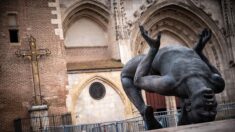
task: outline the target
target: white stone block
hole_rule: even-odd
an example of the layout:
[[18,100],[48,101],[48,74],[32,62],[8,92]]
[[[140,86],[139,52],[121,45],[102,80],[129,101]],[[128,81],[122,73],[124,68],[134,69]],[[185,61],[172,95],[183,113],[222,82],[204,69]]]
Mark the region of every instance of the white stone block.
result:
[[60,33],[59,29],[55,29],[55,34],[57,35],[61,34]]
[[58,19],[51,19],[51,23],[54,24],[58,24]]
[[51,14],[57,14],[57,10],[53,10],[52,9]]

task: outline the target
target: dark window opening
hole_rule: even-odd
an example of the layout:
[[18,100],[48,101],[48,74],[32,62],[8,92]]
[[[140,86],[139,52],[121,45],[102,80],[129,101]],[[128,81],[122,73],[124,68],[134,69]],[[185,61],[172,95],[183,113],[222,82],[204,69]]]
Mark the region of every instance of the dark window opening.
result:
[[181,111],[181,107],[177,107],[178,112],[180,109]]
[[165,108],[158,108],[160,109],[156,109],[155,113],[156,111],[155,115],[167,115],[168,113],[167,114],[167,109]]
[[106,92],[105,87],[102,83],[98,82],[93,82],[95,83],[92,83],[89,89],[90,96],[94,99],[98,100],[103,98],[104,97]]
[[157,112],[165,112],[166,110],[166,108],[159,108],[161,109],[156,109]]
[[18,29],[9,29],[10,41],[12,43],[18,43],[19,42],[18,35]]

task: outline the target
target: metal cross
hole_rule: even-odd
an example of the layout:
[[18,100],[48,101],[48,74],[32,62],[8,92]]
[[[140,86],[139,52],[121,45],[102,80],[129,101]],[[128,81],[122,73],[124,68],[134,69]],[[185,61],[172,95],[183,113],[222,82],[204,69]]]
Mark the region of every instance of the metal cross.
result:
[[47,56],[51,54],[51,53],[48,48],[44,49],[37,49],[36,44],[36,39],[34,37],[30,36],[29,39],[30,50],[22,50],[18,49],[15,53],[17,56],[18,57],[29,57],[31,61],[32,66],[32,70],[34,86],[34,101],[35,105],[42,105],[42,98],[40,84],[39,72],[38,63],[38,59],[42,56],[47,55]]

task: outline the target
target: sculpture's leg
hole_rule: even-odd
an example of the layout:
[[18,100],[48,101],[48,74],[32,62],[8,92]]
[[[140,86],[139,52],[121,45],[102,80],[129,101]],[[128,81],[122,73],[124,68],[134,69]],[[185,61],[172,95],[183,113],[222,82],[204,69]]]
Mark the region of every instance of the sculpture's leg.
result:
[[175,83],[174,79],[170,76],[167,75],[165,76],[149,75],[150,70],[154,59],[157,54],[158,50],[159,50],[160,44],[161,33],[159,31],[159,33],[156,40],[153,39],[148,36],[146,31],[144,30],[143,26],[140,26],[140,30],[143,37],[146,41],[150,47],[150,48],[147,55],[143,57],[143,58],[138,65],[137,69],[136,70],[134,80],[134,84],[138,87],[142,88],[146,90],[153,91],[161,94],[163,93],[167,94],[168,91],[169,93],[169,89],[173,88]]
[[173,78],[173,77],[169,75],[161,76],[153,75],[149,75],[147,76],[143,76],[138,78],[138,79],[135,83],[136,86],[139,87],[143,88],[145,90],[155,92],[159,94],[166,95],[170,95],[174,90],[173,91],[176,82]]
[[203,53],[203,50],[208,41],[210,40],[212,33],[210,30],[206,29],[205,28],[202,32],[198,41],[194,48],[193,48],[194,50],[200,57],[208,66],[211,70],[212,72],[220,75],[219,71],[211,64],[207,58]]
[[210,78],[211,83],[213,83],[214,87],[213,89],[215,93],[219,93],[223,91],[225,86],[225,82],[223,78],[222,78],[220,73],[217,69],[217,68],[212,65],[204,54],[201,52],[202,53],[198,53],[198,54],[201,58],[208,66],[212,72],[213,73]]
[[215,93],[219,93],[222,92],[225,86],[225,83],[222,77],[221,76],[221,75],[217,68],[212,65],[209,61],[207,57],[203,54],[203,50],[206,44],[209,40],[211,38],[212,32],[210,30],[204,29],[200,36],[199,40],[193,49],[208,66],[212,72],[214,74],[212,74],[210,79],[214,86],[214,88],[213,89]]
[[153,112],[153,108],[150,106],[146,106],[143,100],[141,93],[141,89],[137,87],[133,84],[133,79],[129,77],[122,76],[121,79],[124,90],[128,97],[138,110],[141,114],[145,122],[146,128],[148,130],[156,129],[158,128],[162,128],[162,127],[159,123],[155,118]]
[[202,52],[202,51],[204,48],[206,44],[210,39],[212,35],[212,34],[211,30],[205,29],[204,29],[200,35],[200,37],[197,43],[193,49],[197,52],[199,53]]
[[[154,58],[160,46],[160,40],[161,34],[159,33],[156,40],[149,37],[147,31],[142,27],[144,26],[140,26],[140,31],[143,37],[147,42],[150,47],[150,50],[147,56],[145,56],[143,60],[139,63],[137,69],[135,73],[135,79],[122,76],[121,80],[122,80],[123,87],[125,91],[129,98],[132,102],[137,108],[143,117],[146,125],[148,131],[149,130],[154,129],[161,128],[161,126],[158,121],[154,118],[153,109],[150,107],[146,107],[141,95],[140,90],[142,87],[138,87],[133,83],[136,82],[136,78],[137,80],[141,76],[147,75],[149,73],[149,69],[151,69],[151,65]],[[134,70],[136,69],[131,69]]]
[[206,56],[201,52],[197,52],[197,53],[204,62],[206,63],[213,73],[217,74],[221,76],[220,72],[218,71],[216,67],[215,67],[211,64]]

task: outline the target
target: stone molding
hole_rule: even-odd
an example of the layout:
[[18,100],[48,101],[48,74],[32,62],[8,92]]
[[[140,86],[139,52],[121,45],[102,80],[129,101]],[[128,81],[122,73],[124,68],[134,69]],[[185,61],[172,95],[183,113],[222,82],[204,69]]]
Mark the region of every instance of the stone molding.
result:
[[81,93],[84,89],[88,85],[92,82],[96,80],[97,80],[101,81],[105,83],[115,90],[116,92],[120,97],[124,105],[125,109],[125,115],[128,116],[132,115],[132,109],[131,104],[129,100],[122,89],[121,88],[120,84],[116,84],[116,83],[109,80],[102,76],[98,75],[92,75],[94,76],[90,76],[89,79],[84,79],[86,80],[82,82],[73,86],[71,90],[69,90],[69,94],[70,94],[72,100],[72,104],[70,110],[68,110],[72,112],[72,115],[76,115],[75,110],[76,112],[76,108],[75,107],[77,102],[77,98],[79,97]]
[[51,24],[55,25],[58,27],[56,28],[55,29],[55,34],[59,36],[62,41],[64,39],[62,25],[61,13],[59,0],[55,0],[55,2],[48,2],[48,7],[52,7],[56,9],[55,10],[51,10],[51,14],[54,15],[56,15],[57,18],[53,19],[51,19]]

